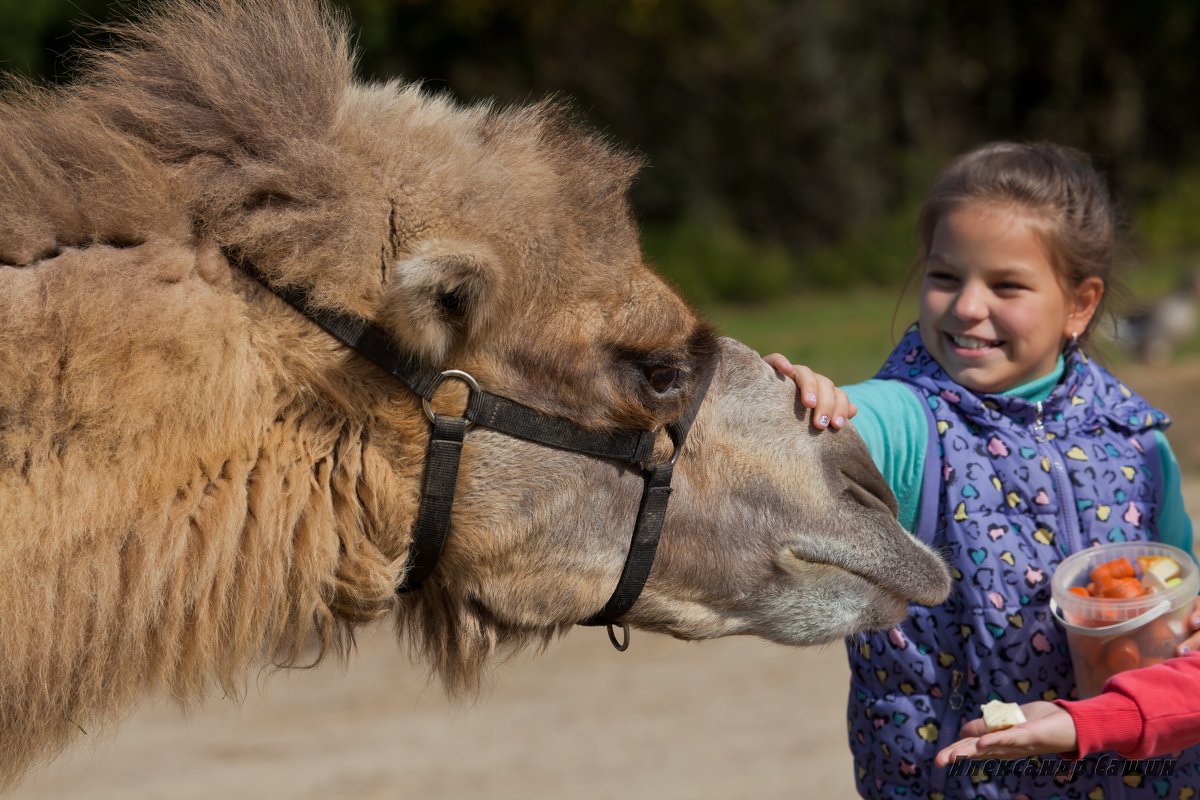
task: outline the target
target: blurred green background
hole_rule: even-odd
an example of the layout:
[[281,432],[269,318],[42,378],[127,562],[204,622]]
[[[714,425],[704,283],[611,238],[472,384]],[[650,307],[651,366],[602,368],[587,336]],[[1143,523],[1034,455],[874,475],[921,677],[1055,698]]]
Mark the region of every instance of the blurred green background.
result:
[[[1169,291],[1200,263],[1200,102],[1200,4],[1187,0],[960,3],[898,0],[852,3],[835,0],[342,0],[357,25],[363,77],[423,79],[430,91],[450,93],[465,101],[527,102],[553,93],[570,97],[581,114],[614,140],[643,153],[649,163],[632,192],[648,255],[723,329],[763,351],[781,350],[845,382],[868,376],[912,317],[912,297],[896,305],[912,261],[912,226],[924,187],[947,158],[980,142],[998,138],[1060,141],[1091,152],[1121,201],[1127,218],[1126,279],[1134,302]],[[138,12],[136,6],[96,0],[0,0],[0,61],[7,70],[50,81],[71,80],[71,47],[105,38],[92,25]]]

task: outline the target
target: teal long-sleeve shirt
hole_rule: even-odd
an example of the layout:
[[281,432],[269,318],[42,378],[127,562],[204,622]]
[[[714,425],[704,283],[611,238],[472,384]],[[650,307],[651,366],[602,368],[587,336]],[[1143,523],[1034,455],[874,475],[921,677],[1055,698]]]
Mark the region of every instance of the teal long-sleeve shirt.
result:
[[[915,529],[921,494],[928,438],[928,416],[916,394],[898,381],[872,379],[861,383],[843,387],[859,411],[852,422],[866,443],[873,460],[891,487],[898,501],[900,522],[909,532]],[[1163,432],[1156,430],[1164,482],[1164,497],[1159,516],[1159,538],[1165,543],[1192,553],[1193,528],[1182,499],[1180,468]],[[1060,357],[1055,371],[1004,393],[1034,402],[1044,400],[1054,389],[1062,375],[1063,363]]]

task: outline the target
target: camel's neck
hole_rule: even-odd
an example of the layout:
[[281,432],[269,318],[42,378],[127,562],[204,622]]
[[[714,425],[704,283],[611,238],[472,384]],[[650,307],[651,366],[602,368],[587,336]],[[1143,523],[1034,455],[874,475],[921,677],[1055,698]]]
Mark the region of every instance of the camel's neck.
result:
[[383,512],[401,518],[386,484],[371,485],[371,476],[384,466],[356,427],[335,427],[311,414],[278,418],[257,441],[195,465],[171,493],[141,497],[126,510],[106,506],[90,517],[82,512],[42,517],[66,525],[60,532],[42,531],[41,543],[0,559],[0,582],[23,590],[7,592],[0,607],[0,631],[5,651],[0,668],[0,721],[5,731],[0,748],[0,780],[84,728],[92,729],[147,688],[158,685],[182,700],[195,698],[215,682],[232,694],[240,693],[247,667],[266,658],[281,664],[316,661],[327,648],[342,649],[350,623],[379,617],[391,608],[400,564],[367,539]]
[[[2,394],[21,412],[0,437],[0,634],[0,785],[83,729],[94,729],[151,685],[183,699],[195,697],[214,682],[237,694],[247,667],[266,658],[282,663],[310,660],[345,643],[349,624],[382,616],[392,605],[414,507],[421,462],[394,423],[391,443],[369,439],[367,417],[352,421],[335,409],[380,407],[399,414],[390,398],[363,404],[352,384],[324,386],[321,375],[354,375],[344,350],[289,310],[229,290],[232,277],[217,256],[162,243],[131,250],[96,248],[63,254],[50,269],[25,270],[11,282],[14,311],[0,320],[0,330],[42,331],[27,337],[26,368],[6,375]],[[88,291],[71,294],[52,280],[70,271]],[[126,316],[91,311],[122,307],[135,296],[139,313]],[[171,295],[186,283],[191,293],[185,309]],[[416,476],[400,477],[397,465],[409,467]],[[112,275],[137,275],[123,284]]]

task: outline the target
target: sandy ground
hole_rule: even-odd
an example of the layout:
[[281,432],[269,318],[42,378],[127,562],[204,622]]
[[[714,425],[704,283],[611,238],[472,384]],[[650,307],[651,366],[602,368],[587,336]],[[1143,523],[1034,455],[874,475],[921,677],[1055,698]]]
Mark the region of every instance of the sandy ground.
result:
[[[149,701],[113,734],[95,733],[5,797],[39,799],[198,800],[212,798],[429,798],[641,798],[702,800],[706,798],[850,798],[854,795],[843,713],[848,675],[842,645],[799,651],[744,638],[691,644],[635,632],[629,652],[615,653],[601,629],[577,629],[542,655],[518,658],[498,668],[488,689],[475,703],[450,703],[401,652],[386,626],[364,632],[351,665],[255,676],[242,704],[216,698],[186,714],[166,701]],[[1170,437],[1185,472],[1185,499],[1194,517],[1200,506],[1200,360],[1160,370],[1123,369],[1125,379],[1177,418]]]
[[472,705],[450,704],[436,685],[427,685],[421,668],[404,660],[386,628],[362,637],[359,655],[344,673],[335,667],[265,678],[242,705],[214,701],[185,717],[169,703],[156,703],[141,710],[113,738],[80,747],[29,780],[14,798],[172,798],[456,798],[832,798],[853,796],[843,720],[847,672],[841,646],[802,652],[745,639],[689,644],[635,632],[630,651],[619,655],[601,630],[578,629],[539,657],[519,658],[497,671],[492,689]]

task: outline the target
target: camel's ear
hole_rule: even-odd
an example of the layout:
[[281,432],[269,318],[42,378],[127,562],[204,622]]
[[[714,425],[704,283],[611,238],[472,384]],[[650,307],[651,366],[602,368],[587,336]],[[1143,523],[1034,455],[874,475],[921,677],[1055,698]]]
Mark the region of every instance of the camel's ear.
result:
[[385,291],[381,322],[393,335],[401,346],[413,355],[436,364],[442,362],[456,342],[483,334],[493,318],[501,283],[497,260],[488,248],[478,244],[449,240],[426,242],[412,257],[394,262]]

